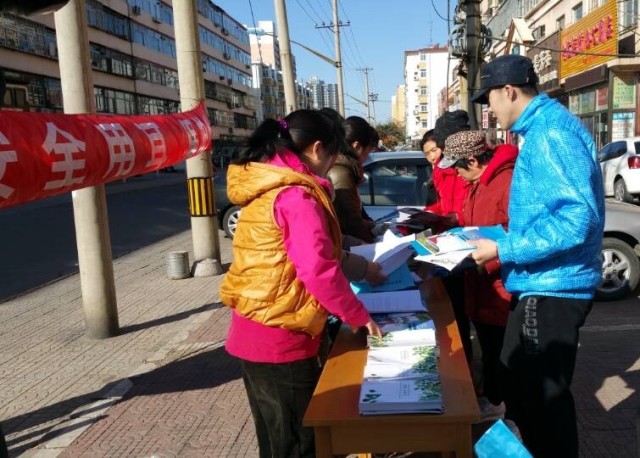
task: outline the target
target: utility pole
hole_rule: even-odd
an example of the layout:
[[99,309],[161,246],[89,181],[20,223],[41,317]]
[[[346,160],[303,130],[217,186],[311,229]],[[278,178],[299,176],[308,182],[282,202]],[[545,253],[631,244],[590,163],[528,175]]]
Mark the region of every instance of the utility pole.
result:
[[374,93],[370,93],[372,94],[369,94],[369,102],[371,106],[372,110],[372,120],[371,124],[375,127],[376,123],[376,119],[375,102],[378,101],[378,94]]
[[350,22],[343,23],[339,21],[338,12],[338,0],[332,0],[333,8],[333,23],[328,25],[316,26],[316,28],[333,28],[335,45],[335,65],[337,73],[337,90],[339,113],[343,116],[345,116],[345,107],[344,90],[341,51],[340,40],[340,27],[349,26]]
[[467,66],[467,82],[466,80],[467,92],[466,105],[471,129],[476,129],[479,127],[480,113],[480,105],[471,103],[471,96],[479,87],[479,75],[480,63],[482,59],[480,41],[480,37],[482,30],[482,26],[480,12],[480,0],[463,0],[463,5],[466,18]]
[[285,0],[274,0],[275,11],[278,30],[280,54],[282,68],[283,82],[285,94],[285,115],[297,109],[295,82],[293,68],[291,48],[289,34],[288,23]]
[[[192,237],[195,262],[193,270],[194,276],[203,277],[218,275],[222,273],[220,250],[213,185],[212,152],[207,151],[186,160],[187,183],[189,188]],[[173,6],[177,64],[180,86],[180,94],[181,110],[187,111],[202,103],[205,99],[196,5],[196,0],[176,1]]]
[[[111,337],[118,333],[119,325],[107,211],[105,188],[104,184],[71,192],[72,196],[83,307],[87,337],[100,339]],[[64,112],[70,114],[95,113],[95,106],[85,4],[84,0],[71,0],[66,6],[54,13],[59,64],[64,106]]]
[[365,77],[365,89],[366,95],[365,100],[366,100],[367,120],[371,125],[372,123],[371,113],[370,106],[370,101],[371,95],[369,91],[369,77],[368,79],[369,71],[373,70],[372,68],[367,67],[363,68],[357,68],[356,70],[364,73]]

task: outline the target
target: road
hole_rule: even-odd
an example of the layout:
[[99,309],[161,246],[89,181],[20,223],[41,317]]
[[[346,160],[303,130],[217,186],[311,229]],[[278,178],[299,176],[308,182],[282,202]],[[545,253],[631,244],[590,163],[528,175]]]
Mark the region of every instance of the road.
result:
[[[60,197],[39,201],[14,208],[0,211],[0,248],[2,255],[0,266],[0,303],[16,295],[56,279],[79,271],[71,198],[67,195]],[[187,198],[184,183],[174,185],[134,190],[108,195],[107,200],[112,250],[114,258],[190,228]]]

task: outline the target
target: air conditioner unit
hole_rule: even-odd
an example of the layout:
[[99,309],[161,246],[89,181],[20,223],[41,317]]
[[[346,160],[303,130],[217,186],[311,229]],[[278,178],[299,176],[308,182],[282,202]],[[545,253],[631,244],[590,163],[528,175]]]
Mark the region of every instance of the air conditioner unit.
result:
[[225,36],[229,35],[229,30],[224,27],[222,27],[221,31],[224,36],[225,34]]
[[153,16],[152,18],[153,22],[157,23],[161,23],[162,22],[160,18],[156,16]]
[[219,79],[222,80],[226,79],[225,78],[225,76],[221,75],[219,75]]
[[228,78],[227,80],[228,84],[232,84],[233,81],[232,78]]
[[140,15],[142,12],[142,10],[140,6],[136,5],[135,4],[132,8],[132,14],[135,15]]
[[224,53],[223,56],[226,60],[229,60],[231,57],[232,56],[228,53]]

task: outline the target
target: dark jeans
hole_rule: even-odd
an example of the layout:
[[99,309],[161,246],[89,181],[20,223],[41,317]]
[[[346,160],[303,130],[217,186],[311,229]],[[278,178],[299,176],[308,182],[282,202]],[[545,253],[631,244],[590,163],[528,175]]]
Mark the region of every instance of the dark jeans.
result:
[[465,310],[465,300],[464,293],[465,289],[464,272],[459,272],[441,278],[451,302],[455,318],[459,331],[464,351],[468,364],[471,364],[473,356],[470,329],[470,323]]
[[7,446],[4,435],[1,428],[0,429],[0,458],[8,458],[9,456]]
[[317,357],[304,360],[281,364],[265,363],[256,363],[240,360],[244,381],[255,426],[260,452],[260,458],[294,458],[315,456],[314,428],[302,427],[302,420],[320,375]]
[[592,307],[592,301],[542,296],[529,296],[517,301],[509,316],[501,358],[506,367],[505,395],[506,417],[516,422],[522,435],[524,444],[536,458],[549,457],[578,458],[578,441],[575,408],[570,388],[574,371],[579,335],[579,331]]
[[504,368],[501,368],[500,355],[502,349],[505,332],[505,327],[486,324],[474,321],[474,325],[482,352],[483,374],[483,394],[492,404],[497,405],[504,401],[503,386]]

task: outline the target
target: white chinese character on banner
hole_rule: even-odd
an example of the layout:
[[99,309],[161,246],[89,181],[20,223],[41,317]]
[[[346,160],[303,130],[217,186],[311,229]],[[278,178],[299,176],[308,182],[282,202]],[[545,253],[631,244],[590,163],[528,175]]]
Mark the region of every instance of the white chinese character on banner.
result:
[[[10,162],[17,162],[17,155],[16,151],[12,150],[0,150],[0,197],[6,199],[14,192],[14,188],[12,188],[7,185],[2,184],[1,181],[6,171],[6,164]],[[10,143],[8,139],[4,135],[1,131],[0,134],[0,145],[9,145]]]
[[167,157],[166,143],[163,135],[156,123],[149,122],[149,123],[136,124],[137,128],[143,131],[148,138],[151,144],[151,158],[145,165],[145,167],[156,166],[163,164]]
[[114,177],[126,176],[133,168],[135,161],[135,150],[133,142],[131,138],[119,123],[111,123],[107,124],[99,124],[97,127],[103,135],[108,145],[110,162],[109,167],[104,177],[108,175],[117,167]]
[[182,126],[185,130],[188,136],[189,140],[189,149],[188,156],[192,156],[197,152],[198,148],[198,135],[197,130],[203,130],[207,128],[203,122],[198,118],[194,118],[190,119],[185,119],[179,121]]
[[[55,173],[63,173],[63,178],[46,182],[44,188],[46,190],[57,189],[83,183],[86,177],[73,172],[82,171],[85,169],[85,159],[77,159],[74,155],[85,152],[85,143],[75,138],[68,132],[61,130],[55,123],[47,122],[47,134],[43,144],[43,148],[53,159],[51,166],[51,171]],[[58,142],[59,135],[63,141]]]

